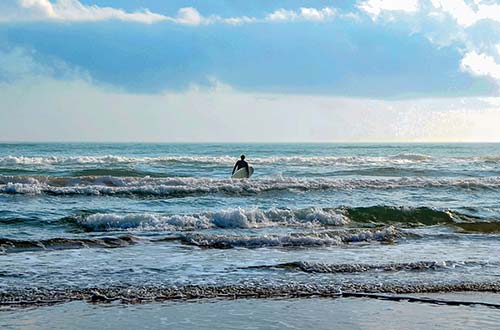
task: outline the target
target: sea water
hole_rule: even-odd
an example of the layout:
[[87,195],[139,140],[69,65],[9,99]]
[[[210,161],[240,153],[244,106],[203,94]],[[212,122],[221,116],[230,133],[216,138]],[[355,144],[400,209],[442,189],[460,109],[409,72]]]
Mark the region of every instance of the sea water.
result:
[[[340,290],[417,293],[431,287],[435,291],[475,290],[499,285],[500,268],[500,144],[184,144],[2,143],[0,147],[0,293],[4,302],[19,297],[36,300],[46,299],[47,292],[60,291],[62,296],[88,289],[104,290],[146,288],[150,294],[157,288],[174,288],[180,292],[186,287],[256,288],[262,292],[278,287],[286,296],[287,286],[320,290],[326,286]],[[249,180],[230,180],[232,167],[242,153],[256,171]]]

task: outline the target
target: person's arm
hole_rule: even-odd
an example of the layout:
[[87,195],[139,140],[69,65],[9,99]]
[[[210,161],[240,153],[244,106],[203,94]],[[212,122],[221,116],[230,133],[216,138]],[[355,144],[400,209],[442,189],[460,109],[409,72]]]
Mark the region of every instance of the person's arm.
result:
[[245,165],[247,172],[247,178],[251,177],[250,176],[250,172],[248,163],[246,163],[246,167]]
[[234,174],[237,167],[238,163],[236,163],[233,168],[232,172],[232,176]]

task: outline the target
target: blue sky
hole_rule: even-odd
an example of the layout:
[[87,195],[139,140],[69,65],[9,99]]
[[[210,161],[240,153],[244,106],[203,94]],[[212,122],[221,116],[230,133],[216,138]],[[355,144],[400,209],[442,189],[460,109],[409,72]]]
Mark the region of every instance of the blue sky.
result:
[[[206,140],[267,141],[453,141],[500,140],[500,133],[490,132],[492,121],[499,120],[500,42],[500,2],[485,0],[458,0],[258,1],[61,0],[4,0],[0,5],[0,95],[4,101],[0,105],[0,117],[5,126],[0,140],[103,140],[202,141]],[[165,132],[160,126],[153,130],[152,121],[181,124],[179,131]],[[97,116],[103,124],[89,127],[88,122]],[[151,118],[143,113],[144,107],[154,109],[155,116]],[[117,116],[128,117],[135,126],[124,120],[115,126]],[[232,125],[249,127],[243,134]],[[57,125],[68,121],[67,132]],[[268,124],[264,127],[258,126],[263,120]],[[254,115],[262,112],[266,119]]]

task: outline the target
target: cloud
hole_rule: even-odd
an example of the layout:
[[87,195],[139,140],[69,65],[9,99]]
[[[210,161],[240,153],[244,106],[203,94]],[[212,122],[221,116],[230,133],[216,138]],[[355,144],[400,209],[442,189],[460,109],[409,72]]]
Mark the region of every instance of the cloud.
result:
[[202,88],[183,91],[149,95],[127,93],[110,90],[81,81],[62,81],[49,79],[35,83],[22,82],[0,88],[0,128],[3,140],[16,141],[104,141],[198,142],[209,141],[234,142],[289,142],[293,141],[316,142],[339,141],[420,141],[425,142],[448,141],[500,141],[500,132],[496,129],[500,118],[498,107],[488,106],[476,98],[465,99],[437,99],[393,101],[302,95],[265,94]]
[[109,7],[101,7],[94,5],[85,5],[76,0],[57,0],[55,3],[48,0],[19,0],[19,9],[15,17],[20,20],[42,20],[65,21],[89,21],[118,20],[150,24],[156,22],[168,20],[169,18],[165,16],[151,12],[147,9],[130,13],[123,10]]
[[[238,25],[245,24],[263,24],[297,22],[329,22],[338,18],[338,30],[345,34],[345,54],[353,54],[348,57],[348,64],[357,59],[368,58],[361,61],[360,71],[364,69],[363,76],[353,74],[351,81],[359,80],[356,84],[367,85],[369,73],[373,75],[373,81],[379,82],[392,75],[382,74],[391,70],[401,70],[397,61],[390,62],[390,55],[383,58],[361,54],[373,50],[373,43],[360,44],[352,41],[360,31],[371,38],[373,32],[366,30],[374,24],[382,24],[388,22],[395,25],[396,29],[385,30],[380,25],[373,33],[374,39],[383,36],[388,42],[381,44],[385,39],[379,39],[377,45],[381,51],[387,50],[396,42],[403,47],[406,41],[388,39],[396,35],[392,32],[407,29],[410,36],[406,39],[419,44],[418,50],[433,58],[426,61],[437,63],[435,59],[447,52],[438,53],[433,50],[449,47],[448,54],[452,54],[445,64],[449,70],[441,77],[454,77],[455,82],[445,85],[447,92],[455,87],[460,93],[472,91],[474,87],[469,88],[470,84],[458,81],[457,77],[481,82],[489,86],[493,85],[493,81],[482,78],[471,78],[462,72],[468,73],[472,76],[487,76],[499,80],[496,66],[500,58],[493,56],[492,46],[500,42],[497,34],[491,32],[495,29],[486,24],[469,25],[484,19],[496,21],[500,6],[493,3],[478,0],[466,2],[462,0],[360,0],[352,11],[338,9],[330,7],[319,8],[305,7],[292,9],[288,8],[271,7],[268,12],[261,15],[225,17],[217,15],[203,14],[193,7],[184,7],[168,16],[145,9],[139,9],[134,11],[89,4],[92,0],[0,0],[0,20],[12,22],[27,21],[72,22],[85,22],[117,20],[149,24],[161,22],[192,27],[214,24]],[[291,77],[307,66],[308,73],[301,73],[301,77],[311,77],[309,86],[318,84],[308,90],[319,89],[325,81],[333,81],[338,75],[332,74],[331,78],[327,77],[326,72],[339,72],[356,71],[352,66],[343,70],[341,62],[337,63],[338,71],[330,70],[320,61],[316,63],[304,65],[300,63],[290,70],[291,74],[282,70],[280,56],[275,56],[279,62],[276,76]],[[326,47],[310,53],[324,61],[328,56],[342,58],[337,51],[324,51],[324,49],[341,49],[329,46],[337,42],[329,39],[323,43]],[[421,73],[413,69],[410,73],[427,81],[441,81],[431,69]],[[262,63],[259,68],[264,67],[273,60],[273,56],[261,58],[259,52],[255,52],[255,56],[260,62],[252,59],[252,63]],[[226,74],[225,80],[243,88],[244,84],[238,85],[238,80],[242,81],[247,78]],[[347,82],[335,86],[350,86],[345,89],[339,88],[334,91],[341,91],[342,95],[349,95],[354,89]],[[345,27],[343,18],[347,18],[361,27],[358,31]],[[219,73],[223,77],[222,69],[215,68],[214,60],[204,66],[210,66],[209,74]],[[405,85],[405,93],[412,93],[411,89],[419,89],[419,83]],[[426,40],[420,40],[418,34],[425,36],[432,43],[431,47],[425,49],[419,45],[429,46]],[[230,53],[239,55],[248,51],[237,53],[242,48],[237,44],[229,51],[238,50]],[[370,69],[377,66],[371,64],[375,62],[381,66],[380,73]],[[306,90],[302,85],[288,84],[294,88]],[[159,73],[154,78],[160,81],[166,76]],[[415,57],[407,61],[415,68]],[[91,64],[80,64],[92,72]],[[283,34],[294,35],[290,30],[283,29]],[[324,32],[332,34],[336,32],[325,27]],[[260,85],[266,88],[274,88],[270,83]],[[152,80],[151,75],[147,74],[143,81]],[[299,79],[290,79],[285,83],[292,82],[303,81]],[[435,90],[439,93],[443,91],[440,84]],[[203,50],[212,46],[203,42]],[[284,49],[277,45],[275,54]],[[282,44],[294,42],[296,40],[284,40]],[[385,96],[375,92],[369,96]],[[133,79],[138,82],[136,86],[144,82],[138,79]],[[164,51],[156,47],[155,53]],[[464,54],[463,59],[459,58],[457,54]],[[373,83],[373,89],[377,89],[377,84]],[[192,33],[191,29],[186,29],[187,33]],[[157,68],[149,69],[157,73]],[[489,93],[485,87],[482,92]],[[186,78],[188,84],[192,78]],[[222,51],[217,56],[226,54]],[[402,52],[409,49],[400,48]],[[481,37],[488,34],[492,37]],[[279,81],[275,85],[279,85],[283,83]],[[420,60],[425,57],[418,55]],[[256,71],[247,70],[252,74]],[[94,77],[99,76],[93,71]],[[167,85],[159,84],[162,88]],[[481,33],[484,29],[487,33]],[[230,66],[225,64],[225,68]],[[179,72],[174,70],[169,72]],[[496,91],[493,86],[492,91]]]
[[[195,8],[191,7],[180,8],[174,17],[153,12],[148,9],[143,9],[131,12],[118,8],[84,4],[77,0],[2,0],[0,7],[0,22],[37,21],[84,22],[115,20],[149,24],[161,22],[169,22],[175,24],[194,26],[213,24],[218,23],[236,25],[252,23],[275,22],[290,22],[305,21],[320,22],[329,20],[337,14],[338,10],[331,7],[317,8],[303,7],[296,10],[281,8],[267,14],[262,17],[239,16],[231,17],[222,17],[218,15],[204,16]],[[388,17],[392,19],[396,13],[414,14],[424,10],[429,16],[449,15],[461,26],[468,27],[482,20],[491,20],[500,22],[500,4],[492,4],[479,0],[475,0],[473,4],[469,4],[462,0],[363,0],[357,5],[358,9],[376,19],[385,13],[392,13]],[[356,12],[350,12],[345,15],[356,15]]]
[[202,24],[206,19],[194,8],[190,7],[186,7],[178,10],[178,14],[176,18],[171,19],[170,17],[169,20],[171,21],[179,24],[192,25],[198,25]]
[[[500,82],[500,64],[495,60],[495,56],[500,59],[500,53],[494,51],[493,48],[500,48],[500,23],[500,4],[487,0],[475,0],[471,1],[457,0],[411,0],[407,1],[391,0],[364,0],[357,5],[359,9],[369,14],[374,20],[379,18],[390,23],[405,27],[409,30],[409,34],[420,34],[424,36],[432,43],[440,47],[456,47],[464,55],[459,64],[459,69],[474,76],[483,76],[490,77]],[[477,24],[481,22],[489,24]],[[391,15],[382,15],[387,13]]]
[[500,4],[494,3],[490,1],[478,0],[467,2],[463,0],[409,0],[405,1],[397,0],[364,0],[357,7],[374,18],[376,18],[385,12],[400,12],[414,14],[422,11],[427,15],[438,18],[443,14],[448,15],[454,19],[458,24],[464,27],[468,27],[473,25],[482,20],[488,20],[500,22]]
[[431,0],[433,6],[438,9],[454,18],[457,23],[465,27],[468,27],[482,20],[490,20],[500,22],[500,4],[492,4],[484,3],[484,1],[476,0],[473,5],[469,5],[463,0]]
[[32,54],[21,48],[15,48],[9,51],[0,49],[0,77],[7,81],[14,81],[26,76],[49,75],[47,68],[46,68],[37,64],[33,59]]
[[299,11],[287,10],[282,8],[275,11],[267,15],[264,20],[272,22],[300,21],[323,21],[330,18],[334,16],[336,12],[334,8],[327,7],[320,9],[310,8],[306,8],[302,7]]
[[115,20],[149,24],[161,22],[169,22],[175,24],[194,26],[213,24],[217,23],[235,25],[250,23],[304,21],[324,21],[334,16],[335,12],[333,8],[326,7],[321,9],[311,8],[301,8],[296,11],[283,9],[279,9],[261,18],[245,16],[229,17],[222,17],[217,15],[203,16],[196,8],[190,7],[180,8],[175,16],[169,16],[153,12],[148,9],[143,9],[132,12],[127,12],[123,9],[93,5],[86,5],[77,0],[1,0],[6,2],[0,3],[0,22],[39,21],[74,22],[85,22]]
[[240,17],[220,18],[219,17],[216,19],[224,23],[232,25],[238,25],[248,23],[253,23],[258,21],[255,17],[241,16]]
[[[71,73],[78,72],[66,66],[69,71],[64,80],[54,74],[55,67],[39,64],[33,52],[17,48],[5,53],[9,59],[0,64],[0,70],[6,64],[22,64],[23,68],[11,74],[20,76],[18,80],[11,82],[0,82],[0,126],[3,140],[16,141],[175,141],[278,142],[307,141],[311,142],[334,141],[500,141],[500,132],[497,127],[500,121],[499,98],[439,98],[391,101],[299,94],[291,95],[242,92],[223,84],[215,77],[210,77],[211,85],[207,87],[193,85],[190,89],[180,92],[169,91],[158,94],[143,94],[129,93],[95,84],[81,76]],[[240,129],[244,127],[257,129]]]
[[24,8],[30,9],[34,12],[39,12],[41,15],[49,17],[56,18],[57,16],[54,10],[53,6],[50,1],[46,0],[20,0],[20,5]]
[[[466,53],[461,62],[461,66],[462,70],[469,72],[474,75],[481,76],[488,76],[498,80],[500,80],[500,64],[496,62],[494,57],[488,55],[483,53],[480,54],[474,51]],[[500,48],[499,44],[496,48]]]
[[91,79],[89,74],[76,67],[71,67],[66,63],[58,58],[48,57],[44,57],[44,65],[39,60],[40,54],[33,50],[18,47],[7,49],[0,48],[0,82],[3,81],[10,83],[18,81],[34,81],[39,79],[54,78],[69,80],[80,79],[78,80],[90,81]]
[[398,0],[368,0],[361,2],[358,6],[361,10],[367,13],[374,18],[377,18],[381,13],[386,12],[391,12],[395,11],[400,12],[414,13],[418,11],[419,7],[419,0],[408,0],[404,1]]

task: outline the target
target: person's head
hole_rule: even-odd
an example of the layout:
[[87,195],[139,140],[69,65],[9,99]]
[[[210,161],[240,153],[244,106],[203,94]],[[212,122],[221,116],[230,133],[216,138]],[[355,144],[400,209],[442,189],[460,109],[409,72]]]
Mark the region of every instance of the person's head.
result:
[[242,161],[243,160],[245,159],[245,155],[241,155],[240,157]]

